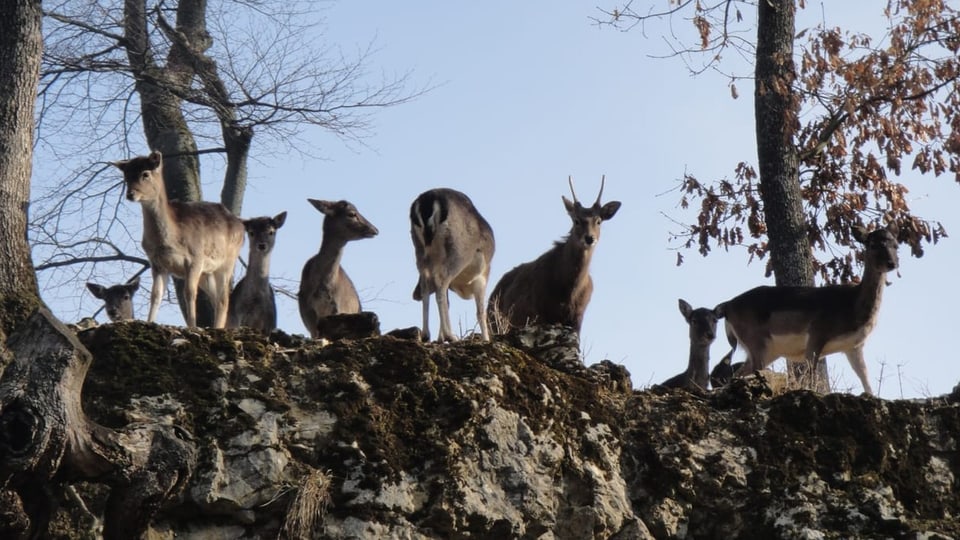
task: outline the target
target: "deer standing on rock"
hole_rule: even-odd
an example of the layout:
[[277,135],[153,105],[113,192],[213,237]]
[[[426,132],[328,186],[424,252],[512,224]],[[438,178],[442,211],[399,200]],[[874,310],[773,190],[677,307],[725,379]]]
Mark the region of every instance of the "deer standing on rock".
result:
[[171,275],[184,279],[184,299],[186,306],[186,325],[196,327],[196,304],[198,287],[208,294],[215,309],[214,328],[222,328],[226,326],[231,282],[236,261],[243,243],[244,231],[243,222],[220,203],[169,201],[163,177],[162,156],[158,150],[148,155],[113,163],[123,172],[127,199],[141,204],[144,224],[142,245],[150,262],[153,281],[147,322],[154,322],[163,297],[167,279]]
[[586,308],[592,295],[593,285],[589,268],[594,250],[599,240],[602,222],[612,219],[622,204],[617,200],[601,205],[605,176],[601,183],[600,193],[592,206],[584,208],[578,200],[573,189],[572,179],[568,179],[573,201],[561,197],[572,224],[569,235],[535,260],[517,266],[504,275],[493,290],[488,308],[489,316],[502,334],[512,327],[521,327],[531,324],[561,324],[572,327],[579,333]]
[[338,202],[308,199],[311,204],[325,216],[323,222],[323,236],[319,252],[308,260],[303,267],[298,295],[298,304],[302,320],[312,338],[318,338],[317,324],[320,318],[332,315],[359,313],[362,307],[356,288],[340,264],[344,248],[349,241],[375,237],[378,233],[377,228],[361,215],[352,203],[342,200]]
[[116,322],[134,319],[132,297],[140,287],[139,277],[135,277],[127,283],[106,287],[87,281],[86,286],[95,297],[104,301],[104,305],[107,316],[112,322]]
[[244,277],[235,286],[230,296],[227,327],[234,328],[244,326],[258,330],[264,333],[269,333],[277,327],[277,312],[274,291],[269,281],[270,259],[276,238],[276,231],[285,224],[286,212],[282,212],[274,217],[261,217],[244,220],[243,223],[249,239],[249,254],[247,271]]
[[457,337],[452,330],[449,312],[449,292],[450,288],[464,299],[474,298],[482,339],[488,341],[490,336],[485,307],[486,291],[495,244],[492,228],[478,211],[467,195],[445,187],[425,191],[415,199],[410,208],[411,232],[419,275],[418,282],[413,291],[413,299],[422,302],[423,327],[422,334],[429,341],[429,296],[435,294],[439,312],[440,326],[437,341],[456,341]]
[[865,245],[863,275],[857,285],[833,285],[821,287],[781,286],[759,286],[715,307],[720,317],[725,317],[728,341],[735,350],[739,343],[747,352],[746,364],[735,374],[739,376],[761,370],[781,356],[794,361],[805,360],[811,367],[819,357],[843,351],[867,394],[872,394],[863,353],[863,345],[876,324],[887,273],[898,268],[898,229],[895,223],[868,233],[861,226],[853,229],[853,237]]
[[680,311],[689,325],[689,333],[690,345],[688,361],[688,365],[685,371],[663,382],[661,386],[672,388],[680,388],[706,390],[709,380],[709,359],[710,347],[716,337],[716,328],[719,317],[715,309],[701,308],[694,309],[690,304],[683,299],[679,299],[679,305]]

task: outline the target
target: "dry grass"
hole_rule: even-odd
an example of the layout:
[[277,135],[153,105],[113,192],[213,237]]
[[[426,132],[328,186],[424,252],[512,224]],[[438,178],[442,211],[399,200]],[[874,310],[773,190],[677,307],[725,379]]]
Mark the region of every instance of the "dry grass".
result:
[[330,477],[324,472],[317,470],[312,470],[305,475],[297,493],[291,503],[278,538],[303,539],[318,536],[317,528],[322,522],[330,502],[330,490],[331,484]]

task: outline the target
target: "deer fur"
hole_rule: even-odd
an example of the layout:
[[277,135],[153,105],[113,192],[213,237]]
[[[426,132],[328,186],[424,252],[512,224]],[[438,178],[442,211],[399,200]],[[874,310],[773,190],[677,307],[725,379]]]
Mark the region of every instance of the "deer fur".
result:
[[781,356],[794,361],[803,359],[812,367],[818,358],[837,352],[844,352],[867,394],[872,392],[863,355],[863,345],[876,324],[887,273],[898,268],[898,230],[895,224],[868,233],[861,227],[853,228],[853,237],[865,245],[863,275],[857,285],[833,285],[821,287],[762,286],[750,290],[716,307],[716,311],[726,319],[726,334],[732,347],[742,346],[747,354],[746,364],[735,374],[739,376],[761,370]]
[[95,297],[104,301],[104,308],[109,319],[113,322],[117,322],[134,319],[134,315],[132,298],[140,286],[139,277],[135,277],[126,284],[114,285],[107,287],[90,282],[86,282],[86,286]]
[[274,291],[269,281],[270,259],[275,243],[277,230],[285,224],[286,212],[282,212],[274,217],[260,217],[244,220],[243,223],[249,239],[249,253],[247,271],[245,275],[235,286],[230,296],[227,326],[231,328],[242,327],[249,327],[268,334],[277,327],[277,312]]
[[476,306],[476,314],[483,340],[490,340],[489,326],[484,305],[491,261],[495,251],[495,241],[491,227],[478,211],[468,196],[458,191],[439,187],[420,194],[413,202],[410,209],[411,235],[414,246],[419,279],[413,291],[413,299],[422,302],[423,336],[425,340],[430,340],[429,321],[429,296],[435,294],[439,312],[440,328],[437,341],[457,341],[457,336],[453,333],[450,320],[448,291],[451,289],[464,299],[474,298]]
[[568,179],[574,200],[562,199],[572,224],[569,234],[537,259],[517,266],[503,276],[492,291],[488,312],[499,332],[505,333],[512,327],[521,327],[531,324],[561,324],[572,327],[579,333],[585,311],[592,295],[593,284],[589,269],[594,250],[600,238],[602,222],[612,219],[622,204],[617,200],[601,205],[604,178],[598,196],[592,207],[584,207],[577,199],[573,189],[572,179]]
[[672,388],[684,388],[694,390],[706,390],[709,380],[709,366],[710,346],[715,341],[717,323],[719,318],[715,309],[701,308],[695,309],[683,299],[679,299],[679,308],[689,327],[689,339],[690,343],[688,361],[688,365],[685,371],[663,382],[661,386]]
[[320,319],[331,315],[357,313],[361,312],[361,304],[356,288],[340,264],[344,248],[349,241],[375,237],[378,233],[377,228],[361,215],[353,204],[344,200],[336,202],[311,199],[307,200],[325,216],[322,224],[323,236],[319,252],[308,260],[303,267],[298,295],[299,310],[304,324],[313,339],[318,337],[317,325]]
[[127,199],[141,204],[144,223],[142,245],[150,262],[153,280],[148,321],[154,323],[170,274],[183,279],[187,326],[196,327],[196,301],[199,288],[209,295],[214,307],[214,328],[222,328],[226,325],[231,282],[236,261],[243,243],[244,231],[243,222],[220,203],[169,201],[163,179],[162,156],[158,150],[148,155],[114,163],[123,172]]

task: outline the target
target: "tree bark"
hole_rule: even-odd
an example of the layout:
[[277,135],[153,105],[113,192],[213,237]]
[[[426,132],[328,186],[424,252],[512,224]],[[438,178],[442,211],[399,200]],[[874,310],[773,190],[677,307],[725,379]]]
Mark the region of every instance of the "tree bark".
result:
[[[759,0],[758,5],[758,25],[755,79],[755,111],[761,198],[763,202],[772,268],[777,285],[810,286],[814,285],[812,256],[803,209],[803,202],[799,179],[799,156],[794,140],[798,124],[799,99],[792,88],[796,76],[793,55],[796,4],[792,1]],[[821,391],[829,391],[829,381],[825,361],[819,359],[813,387]],[[792,366],[797,377],[805,378],[806,366],[799,364]]]
[[177,427],[159,424],[133,424],[121,430],[108,429],[90,420],[81,409],[81,391],[92,357],[76,337],[44,308],[40,308],[7,343],[16,358],[3,372],[0,383],[0,500],[8,503],[0,516],[0,531],[16,537],[43,537],[66,484],[82,480],[104,483],[111,487],[104,516],[103,538],[128,539],[142,537],[153,517],[163,503],[178,494],[186,484],[196,464],[197,450],[189,433]]
[[28,210],[32,169],[32,157],[35,103],[42,55],[41,0],[6,0],[0,3],[0,336],[13,330],[40,303],[37,283],[27,239]]

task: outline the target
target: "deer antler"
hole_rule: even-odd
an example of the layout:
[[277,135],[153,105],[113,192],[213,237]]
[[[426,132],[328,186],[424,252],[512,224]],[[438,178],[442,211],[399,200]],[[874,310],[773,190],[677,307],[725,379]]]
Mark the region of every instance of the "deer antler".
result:
[[572,182],[572,176],[568,175],[568,182],[570,187],[571,193],[573,197],[573,201],[576,203],[578,202],[577,198],[575,194]]
[[605,179],[605,175],[602,175],[600,192],[599,193],[595,203],[594,204],[595,207],[599,207],[601,202],[602,193],[604,188]]

